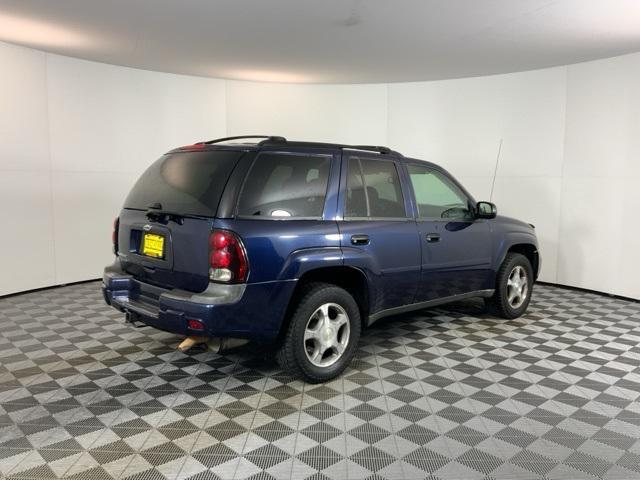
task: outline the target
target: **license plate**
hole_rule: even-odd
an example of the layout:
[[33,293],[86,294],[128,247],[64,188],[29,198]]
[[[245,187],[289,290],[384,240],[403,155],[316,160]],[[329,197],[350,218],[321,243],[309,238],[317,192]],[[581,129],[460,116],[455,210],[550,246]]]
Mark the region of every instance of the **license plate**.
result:
[[156,258],[164,258],[164,236],[150,233],[144,233],[143,240],[143,245],[142,252],[144,255]]

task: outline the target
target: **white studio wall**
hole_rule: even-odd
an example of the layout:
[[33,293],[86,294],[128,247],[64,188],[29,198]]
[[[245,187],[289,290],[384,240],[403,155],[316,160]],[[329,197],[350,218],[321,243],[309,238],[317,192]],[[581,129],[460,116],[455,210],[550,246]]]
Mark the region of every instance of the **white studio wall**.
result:
[[104,249],[109,249],[111,225],[107,219],[115,217],[131,186],[149,163],[171,148],[193,142],[195,138],[205,138],[225,135],[225,86],[223,81],[202,78],[162,74],[83,61],[52,55],[47,55],[47,79],[52,179],[56,284],[96,277],[100,264],[110,260]]
[[233,81],[227,81],[227,127],[229,136],[237,132],[270,134],[274,132],[287,138],[345,143],[351,143],[385,145],[387,141],[387,88],[386,84],[370,85],[294,85]]
[[0,251],[0,294],[56,284],[55,269],[55,250],[53,242],[53,225],[49,144],[46,77],[46,55],[36,51],[0,44],[0,138],[0,223],[2,230],[2,247]]
[[[389,102],[389,143],[406,155],[429,160],[444,166],[460,180],[478,200],[492,200],[497,203],[500,213],[519,218],[535,225],[543,254],[543,280],[556,282],[556,264],[564,133],[566,77],[564,67],[531,72],[456,80],[390,85]],[[497,176],[492,190],[494,171]]]
[[[543,257],[543,280],[640,298],[640,282],[633,281],[640,259],[636,245],[640,229],[630,218],[640,206],[640,190],[636,187],[640,170],[640,79],[640,53],[565,67],[519,73],[445,81],[370,85],[312,85],[241,82],[166,74],[101,64],[0,44],[0,220],[3,226],[0,284],[0,295],[50,285],[97,278],[110,259],[111,220],[118,212],[126,193],[141,171],[165,150],[199,140],[229,135],[269,133],[299,139],[356,143],[385,144],[406,154],[440,163],[458,177],[478,199],[494,199],[500,212],[536,224]],[[500,161],[491,196],[496,158]]]
[[220,80],[157,73],[72,59],[0,43],[0,160],[0,220],[3,226],[1,257],[0,295],[30,289],[100,277],[101,267],[110,261],[111,218],[115,217],[129,189],[149,163],[166,151],[178,145],[192,143],[194,139],[224,136],[226,132],[225,82]]
[[558,283],[580,286],[640,299],[640,281],[637,276],[640,265],[640,227],[636,217],[640,207],[640,53],[603,60],[573,65],[567,68],[567,110],[558,258]]

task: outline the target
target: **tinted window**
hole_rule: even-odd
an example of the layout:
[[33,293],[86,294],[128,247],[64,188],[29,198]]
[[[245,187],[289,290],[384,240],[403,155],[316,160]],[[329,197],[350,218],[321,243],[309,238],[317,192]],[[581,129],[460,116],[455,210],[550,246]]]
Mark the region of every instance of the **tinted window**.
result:
[[405,217],[404,201],[397,171],[394,162],[350,157],[347,178],[347,196],[345,210],[345,217],[371,217],[390,218]]
[[425,167],[414,165],[408,165],[408,170],[413,187],[418,208],[420,218],[467,218],[470,214],[468,207],[468,200],[462,191],[444,175],[437,171]]
[[266,153],[258,156],[247,176],[239,201],[238,214],[242,216],[277,217],[307,217],[320,218],[323,213],[331,160],[330,156],[315,156],[292,154],[272,154]]
[[204,152],[181,152],[164,155],[147,169],[136,183],[125,201],[125,208],[147,209],[151,204],[159,203],[163,211],[186,214],[209,216],[214,216],[223,190],[229,176],[242,152],[232,151],[208,151]]

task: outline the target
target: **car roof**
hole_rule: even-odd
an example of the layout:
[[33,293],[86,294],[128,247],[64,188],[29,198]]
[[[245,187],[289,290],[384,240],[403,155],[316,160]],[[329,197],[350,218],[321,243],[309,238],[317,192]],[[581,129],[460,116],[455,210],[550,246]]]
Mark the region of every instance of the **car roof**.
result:
[[399,152],[385,146],[365,145],[360,145],[307,141],[291,141],[282,136],[254,135],[245,135],[241,136],[225,137],[207,141],[203,141],[173,149],[169,153],[192,151],[227,150],[248,151],[256,151],[264,149],[272,150],[277,149],[287,150],[306,149],[339,151],[343,150],[364,151],[392,157],[396,159],[408,162],[417,162],[429,167],[445,171],[442,167],[434,163],[421,159],[406,157]]
[[246,135],[244,136],[226,137],[208,141],[203,141],[173,149],[169,153],[197,151],[229,150],[242,151],[258,151],[263,150],[272,151],[276,150],[280,151],[285,150],[297,151],[306,150],[328,150],[333,152],[347,150],[375,153],[392,158],[403,163],[417,163],[445,173],[459,186],[468,197],[473,198],[467,190],[445,169],[439,165],[429,161],[405,156],[398,152],[384,146],[360,145],[304,141],[290,141],[283,137],[279,136],[255,135]]

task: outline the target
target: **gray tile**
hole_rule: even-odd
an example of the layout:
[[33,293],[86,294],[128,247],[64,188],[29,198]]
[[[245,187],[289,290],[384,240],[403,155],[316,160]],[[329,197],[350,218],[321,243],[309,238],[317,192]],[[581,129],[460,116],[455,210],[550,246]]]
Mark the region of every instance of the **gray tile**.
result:
[[538,284],[528,314],[510,321],[488,316],[480,301],[469,301],[382,320],[364,332],[354,361],[341,378],[323,385],[307,385],[279,370],[267,348],[242,349],[225,356],[195,350],[187,354],[175,351],[178,337],[149,328],[135,329],[123,323],[122,316],[104,305],[96,281],[0,299],[0,477],[32,479],[54,478],[68,470],[70,478],[94,480],[116,477],[137,480],[187,478],[191,480],[311,478],[317,480],[336,478],[402,479],[409,478],[633,478],[640,475],[640,346],[640,304]]

